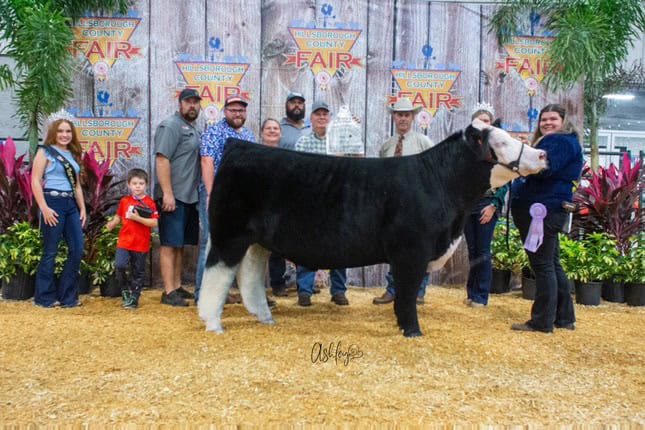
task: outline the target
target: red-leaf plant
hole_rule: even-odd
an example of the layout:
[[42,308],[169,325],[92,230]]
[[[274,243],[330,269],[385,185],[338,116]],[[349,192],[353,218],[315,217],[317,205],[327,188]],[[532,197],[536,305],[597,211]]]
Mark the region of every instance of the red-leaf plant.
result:
[[576,231],[582,230],[584,235],[595,232],[605,232],[616,238],[618,249],[623,256],[628,251],[630,244],[629,239],[642,231],[645,226],[644,214],[639,201],[644,188],[645,172],[641,158],[632,164],[629,156],[626,152],[623,157],[622,170],[618,169],[613,163],[607,168],[599,167],[598,172],[593,172],[587,165],[583,170],[583,180],[587,180],[588,184],[580,187],[574,195],[574,199],[578,207],[578,212],[574,219]]
[[33,194],[31,184],[31,168],[24,163],[25,154],[15,158],[16,154],[16,147],[13,139],[9,137],[6,141],[0,143],[0,233],[6,232],[4,231],[13,224],[27,221],[35,227],[37,219],[37,207],[33,203]]
[[113,182],[114,177],[111,173],[110,164],[108,160],[99,163],[96,158],[94,150],[84,154],[82,161],[83,164],[81,181],[84,197],[87,215],[87,220],[84,229],[85,252],[84,261],[91,265],[96,261],[98,249],[97,245],[103,227],[107,222],[106,218],[108,213],[115,208],[119,201],[120,197],[119,187],[125,181],[119,181]]

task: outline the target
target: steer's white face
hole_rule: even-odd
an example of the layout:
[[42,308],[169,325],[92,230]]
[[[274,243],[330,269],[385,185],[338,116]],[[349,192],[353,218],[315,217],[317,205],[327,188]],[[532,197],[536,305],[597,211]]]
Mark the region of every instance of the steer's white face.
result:
[[[522,148],[523,144],[519,141],[510,136],[507,132],[501,129],[487,124],[477,119],[472,121],[472,126],[480,130],[490,130],[489,135],[489,144],[495,153],[499,164],[495,165],[492,170],[490,182],[492,187],[497,188],[518,177],[536,173],[546,168],[547,164],[546,153],[526,145]],[[517,160],[519,156],[519,174],[504,166]]]

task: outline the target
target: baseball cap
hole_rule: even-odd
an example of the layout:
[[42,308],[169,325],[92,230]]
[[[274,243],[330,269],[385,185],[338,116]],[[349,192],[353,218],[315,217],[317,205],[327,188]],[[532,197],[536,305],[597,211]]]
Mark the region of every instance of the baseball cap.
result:
[[200,100],[202,99],[196,89],[188,88],[182,90],[179,96],[179,101],[182,101],[186,99],[192,98],[196,98]]
[[324,109],[328,111],[329,112],[330,110],[328,104],[324,101],[317,101],[313,103],[311,111],[312,113],[315,112],[320,109]]
[[300,93],[296,92],[290,92],[287,97],[286,100],[287,102],[295,98],[299,98],[303,100],[304,101],[306,101],[304,95]]
[[231,104],[235,103],[239,103],[245,106],[248,106],[248,101],[244,97],[239,94],[235,94],[226,98],[225,102],[224,107],[226,107]]

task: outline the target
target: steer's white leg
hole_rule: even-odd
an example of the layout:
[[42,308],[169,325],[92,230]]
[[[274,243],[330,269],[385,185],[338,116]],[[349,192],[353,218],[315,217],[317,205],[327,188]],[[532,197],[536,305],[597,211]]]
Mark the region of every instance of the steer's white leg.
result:
[[206,331],[212,331],[220,334],[225,332],[221,324],[221,317],[228,293],[236,274],[239,264],[233,267],[229,267],[220,260],[215,266],[206,267],[203,276],[198,304],[199,314],[200,318],[206,322]]
[[260,246],[255,244],[249,247],[241,263],[238,277],[240,292],[242,296],[242,300],[250,314],[256,315],[261,323],[268,324],[275,324],[266,300],[265,281],[267,263],[271,252]]

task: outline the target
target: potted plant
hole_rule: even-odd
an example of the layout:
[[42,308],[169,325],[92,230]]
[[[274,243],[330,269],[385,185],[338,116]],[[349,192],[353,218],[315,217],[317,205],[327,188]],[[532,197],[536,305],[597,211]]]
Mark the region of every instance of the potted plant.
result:
[[519,274],[524,266],[528,264],[527,256],[523,249],[523,247],[518,230],[512,223],[508,223],[508,229],[506,218],[500,218],[496,224],[491,245],[491,252],[493,271],[493,278],[491,286],[491,293],[504,293],[510,291],[510,280],[512,273]]
[[634,237],[624,262],[625,300],[629,306],[645,306],[645,232],[641,231],[638,236]]
[[616,247],[616,240],[606,233],[590,233],[587,237],[576,240],[565,237],[561,238],[561,261],[565,270],[570,278],[575,280],[576,302],[580,304],[591,305],[599,305],[603,282],[609,279],[616,273],[619,266],[619,253]]
[[117,284],[115,276],[115,255],[120,227],[109,232],[105,226],[101,229],[101,234],[100,234],[95,245],[96,253],[96,257],[95,261],[90,267],[91,272],[94,285],[99,285],[100,289],[100,295],[104,297],[121,297],[121,285]]
[[[96,159],[95,153],[92,151],[83,155],[82,185],[87,215],[87,221],[84,227],[85,254],[81,266],[81,279],[90,277],[92,285],[104,286],[101,291],[109,296],[113,296],[110,288],[105,288],[114,272],[114,255],[118,230],[108,232],[105,228],[108,214],[116,208],[120,199],[120,186],[125,181],[115,181],[108,160],[100,162]],[[117,295],[120,296],[120,289]]]
[[2,298],[16,300],[26,300],[33,297],[35,288],[35,275],[42,251],[42,242],[40,231],[25,221],[9,226],[6,231],[0,237],[0,277],[3,281]]
[[[592,172],[588,166],[583,169],[583,185],[577,191],[574,198],[579,210],[574,219],[574,230],[583,236],[593,232],[605,232],[615,238],[620,259],[624,259],[631,248],[631,238],[645,227],[642,211],[638,203],[644,186],[645,173],[640,158],[633,163],[627,153],[624,153],[620,169],[613,164],[607,168],[599,167],[597,172]],[[605,280],[602,289],[602,297],[606,300],[614,302],[624,302],[624,278],[627,273],[623,273],[619,270],[614,276]],[[619,264],[619,269],[627,267],[623,264]]]

